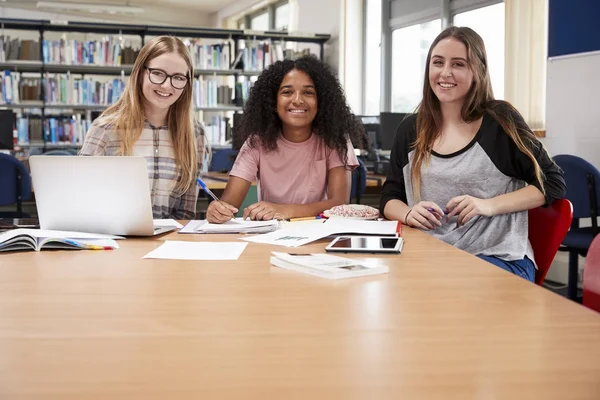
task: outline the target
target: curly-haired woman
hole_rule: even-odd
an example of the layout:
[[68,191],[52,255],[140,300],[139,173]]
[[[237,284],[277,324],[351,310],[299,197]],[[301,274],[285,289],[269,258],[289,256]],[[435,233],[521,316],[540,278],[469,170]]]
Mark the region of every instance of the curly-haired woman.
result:
[[312,56],[307,56],[294,60],[277,61],[261,74],[252,88],[244,110],[240,132],[246,140],[237,157],[221,200],[211,202],[207,211],[207,219],[214,224],[229,221],[239,209],[253,181],[257,181],[259,202],[248,206],[244,211],[244,217],[254,220],[285,219],[317,215],[321,212],[334,206],[346,203],[349,198],[351,186],[351,171],[358,165],[351,139],[356,143],[365,143],[364,129],[349,109],[339,82],[327,65]]

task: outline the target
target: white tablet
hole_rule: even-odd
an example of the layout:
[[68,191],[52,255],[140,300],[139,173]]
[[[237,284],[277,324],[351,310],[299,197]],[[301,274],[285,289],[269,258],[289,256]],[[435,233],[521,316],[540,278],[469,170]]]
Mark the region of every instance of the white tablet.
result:
[[325,249],[326,251],[335,252],[350,252],[373,253],[400,253],[403,245],[403,239],[400,237],[389,237],[367,236],[337,236]]

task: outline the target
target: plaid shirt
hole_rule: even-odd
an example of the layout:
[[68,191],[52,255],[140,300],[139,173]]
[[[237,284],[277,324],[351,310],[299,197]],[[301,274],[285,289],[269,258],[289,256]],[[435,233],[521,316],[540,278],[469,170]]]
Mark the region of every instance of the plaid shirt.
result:
[[[150,186],[153,215],[155,219],[171,218],[176,219],[194,219],[196,214],[196,206],[199,189],[195,183],[182,195],[175,193],[174,189],[180,176],[177,170],[171,138],[167,126],[157,128],[151,125],[146,120],[141,136],[133,147],[132,156],[142,156],[146,159]],[[109,127],[101,127],[93,124],[86,134],[84,142],[78,155],[97,156],[113,156],[120,155],[121,147],[121,141],[117,132]],[[195,134],[197,140],[198,154],[198,176],[200,175],[206,147],[204,131],[201,125],[197,123]]]

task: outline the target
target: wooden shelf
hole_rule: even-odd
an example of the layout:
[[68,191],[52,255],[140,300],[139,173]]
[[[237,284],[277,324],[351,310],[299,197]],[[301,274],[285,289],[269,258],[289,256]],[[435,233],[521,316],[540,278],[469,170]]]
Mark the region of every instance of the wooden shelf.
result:
[[13,109],[17,109],[38,108],[43,108],[44,106],[42,101],[23,101],[23,102],[16,104],[0,104],[0,108]]
[[131,65],[116,65],[72,64],[60,64],[50,63],[44,65],[44,70],[53,73],[67,73],[67,72],[80,74],[101,75],[118,75],[122,73],[126,74],[130,74],[133,66]]
[[4,62],[0,62],[0,70],[9,70],[19,72],[40,72],[43,64],[41,61],[17,60],[9,60]]

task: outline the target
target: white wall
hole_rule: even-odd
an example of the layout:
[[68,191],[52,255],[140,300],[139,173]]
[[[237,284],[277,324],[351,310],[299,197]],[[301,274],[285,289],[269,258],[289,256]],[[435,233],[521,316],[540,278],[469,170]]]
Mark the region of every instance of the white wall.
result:
[[[546,133],[546,138],[542,139],[545,146],[551,156],[562,154],[571,154],[584,158],[600,169],[600,111],[596,95],[600,92],[600,52],[575,54],[548,59],[547,72]],[[546,278],[557,282],[566,283],[568,279],[568,254],[559,252],[556,257]],[[580,272],[583,267],[584,258],[580,257],[579,263]]]
[[[348,102],[351,108],[355,113],[359,113],[362,109],[363,28],[362,18],[363,0],[290,0],[290,32],[329,34],[332,38],[325,44],[324,51],[325,55],[324,61],[333,68],[345,90]],[[233,17],[236,18],[254,8],[264,5],[265,1],[249,0],[241,0],[219,11],[214,18],[214,24],[218,27],[227,27],[227,20]],[[294,46],[299,50],[306,48],[310,48],[311,53],[319,54],[319,46],[306,43],[298,43]]]
[[600,169],[600,108],[598,104],[598,94],[600,90],[600,51],[596,52],[575,54],[548,59],[547,86],[546,137],[543,142],[551,155],[562,154],[572,154],[582,157]]

